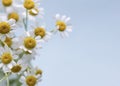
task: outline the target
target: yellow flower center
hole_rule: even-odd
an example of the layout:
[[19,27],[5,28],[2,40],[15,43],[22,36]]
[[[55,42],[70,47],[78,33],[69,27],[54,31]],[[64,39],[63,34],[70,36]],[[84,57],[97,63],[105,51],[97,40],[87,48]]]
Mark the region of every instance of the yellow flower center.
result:
[[18,73],[21,69],[22,67],[19,65],[15,65],[17,66],[13,66],[11,70],[13,73]]
[[8,37],[7,36],[4,42],[10,47],[12,44],[12,39]]
[[0,22],[0,33],[4,34],[9,33],[11,28],[9,23],[5,22]]
[[36,70],[36,75],[40,75],[38,74],[42,75],[42,70],[38,69],[40,70]]
[[37,36],[41,36],[43,38],[45,35],[45,29],[40,27],[39,27],[34,30],[34,34]]
[[39,11],[37,8],[34,8],[30,10],[29,13],[30,15],[34,16],[38,15]]
[[7,7],[11,5],[12,4],[12,0],[2,0],[2,4]]
[[35,4],[33,0],[25,0],[24,5],[25,8],[29,10],[35,7]]
[[1,60],[3,64],[9,64],[12,60],[12,55],[9,53],[3,53],[2,57],[1,55]]
[[59,31],[64,31],[66,28],[66,24],[65,23],[61,21],[57,21],[56,24],[56,26],[59,26]]
[[14,12],[13,12],[8,15],[8,19],[12,19],[11,18],[16,20],[17,22],[19,20],[19,16],[18,13]]
[[37,78],[34,76],[27,76],[26,79],[26,84],[29,86],[35,86],[37,82]]
[[24,46],[28,49],[33,49],[36,45],[36,40],[32,37],[26,37],[24,40]]

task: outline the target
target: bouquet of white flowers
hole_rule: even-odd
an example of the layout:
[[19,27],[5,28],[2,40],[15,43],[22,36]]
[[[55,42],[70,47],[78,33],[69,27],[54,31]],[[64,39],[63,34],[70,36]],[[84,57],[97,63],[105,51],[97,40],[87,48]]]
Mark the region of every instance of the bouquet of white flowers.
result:
[[[55,34],[60,33],[61,37],[63,37],[68,36],[68,32],[72,32],[72,28],[71,24],[69,24],[70,17],[65,16],[62,16],[58,14],[55,15],[55,28],[49,31],[47,31],[45,26],[40,23],[40,20],[43,19],[44,11],[40,4],[41,3],[40,0],[0,0],[0,86],[37,86],[38,82],[42,81],[41,80],[42,74],[42,70],[37,67],[34,68],[31,62],[39,53],[38,50],[42,48],[42,44],[48,41],[54,33]],[[15,32],[18,30],[21,30],[19,32]],[[22,32],[21,29],[22,29],[23,29]]]

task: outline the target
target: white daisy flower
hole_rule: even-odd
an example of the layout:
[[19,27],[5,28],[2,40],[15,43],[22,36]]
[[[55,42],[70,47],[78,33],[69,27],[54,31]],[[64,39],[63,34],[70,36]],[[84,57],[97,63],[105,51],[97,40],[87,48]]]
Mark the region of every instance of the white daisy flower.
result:
[[25,71],[27,67],[27,65],[23,59],[19,59],[15,64],[14,62],[12,69],[11,67],[11,72],[16,74],[20,74],[24,72],[22,71]]
[[[18,39],[17,38],[13,38],[7,37],[6,38],[3,43],[7,45],[8,47],[12,49],[12,51],[14,54],[15,55],[19,55],[24,52],[23,51],[23,50],[19,48],[20,44]],[[20,58],[15,58],[18,59]]]
[[51,38],[52,34],[53,33],[51,33],[47,31],[46,32],[45,26],[39,26],[36,22],[36,25],[34,26],[32,26],[32,30],[30,32],[30,36],[31,34],[34,38],[35,37],[39,36],[41,38],[39,40],[44,43],[45,42],[46,42]]
[[43,18],[44,13],[44,9],[40,7],[38,8],[34,8],[30,10],[29,11],[30,16],[33,17],[34,20],[34,16],[37,20],[39,18]]
[[23,4],[26,9],[29,10],[36,8],[38,8],[40,5],[40,0],[22,0],[24,3]]
[[0,53],[0,69],[1,67],[3,71],[6,72],[10,72],[10,70],[13,66],[14,62],[15,63],[14,59],[18,58],[18,56],[14,55],[11,50],[6,44],[3,49],[3,47],[0,48],[1,52]]
[[37,49],[41,48],[41,44],[40,46],[41,42],[40,40],[39,42],[40,37],[39,36],[35,37],[33,37],[33,36],[29,34],[29,32],[25,32],[28,33],[24,35],[20,37],[20,41],[21,39],[20,44],[21,44],[20,48],[24,50],[25,52],[32,53],[37,51]]
[[[20,45],[19,42],[20,41],[16,38],[8,37],[6,36],[5,40],[3,42],[9,47],[13,49],[18,49]],[[16,46],[16,44],[17,44],[17,45]]]
[[70,19],[70,17],[65,16],[61,16],[58,14],[57,13],[55,17],[56,19],[56,30],[54,31],[59,31],[61,36],[62,37],[66,37],[67,36],[68,38],[68,35],[69,37],[68,32],[72,32],[72,27],[69,23]]
[[[26,11],[23,12],[23,14],[24,16],[28,16],[29,20],[33,20],[31,22],[35,22],[36,21],[36,19],[40,19],[40,18],[43,18],[43,15],[44,15],[44,9],[42,7],[40,7],[40,0],[26,0],[24,1],[24,6],[27,10],[28,13],[26,14]],[[29,4],[28,3],[29,3]],[[29,14],[29,15],[28,15]]]
[[30,71],[31,72],[25,72],[24,75],[25,76],[21,76],[20,81],[22,84],[22,86],[37,86],[39,84],[37,83],[41,81],[40,75],[37,75]]
[[[25,10],[23,6],[22,5],[18,5],[15,7],[7,9],[6,14],[5,12],[7,19],[12,19],[16,20],[16,27],[19,28],[19,27],[22,28],[24,26],[23,21],[25,19],[25,15],[24,17],[23,12],[25,12]],[[22,12],[21,13],[21,11],[22,11]]]
[[3,42],[6,38],[7,37],[13,38],[15,35],[14,33],[15,29],[14,26],[15,28],[15,20],[14,19],[10,19],[6,21],[2,21],[1,19],[0,24],[0,38]]
[[36,75],[40,75],[42,78],[42,74],[43,72],[40,68],[37,67],[33,68],[32,72],[33,70]]
[[20,4],[17,3],[21,1],[19,0],[0,0],[0,11],[1,9],[4,10],[6,13],[6,9],[7,10],[10,8],[16,7]]

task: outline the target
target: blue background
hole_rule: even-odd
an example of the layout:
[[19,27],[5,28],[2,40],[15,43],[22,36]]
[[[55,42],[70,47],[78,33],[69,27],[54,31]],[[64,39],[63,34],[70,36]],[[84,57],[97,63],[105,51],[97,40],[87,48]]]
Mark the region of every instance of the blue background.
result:
[[73,26],[73,32],[71,33],[69,38],[62,39],[59,35],[54,35],[51,40],[47,43],[45,45],[40,51],[41,55],[37,57],[37,59],[32,63],[35,65],[39,66],[43,71],[43,80],[40,84],[40,86],[120,86],[120,0],[43,0],[41,6],[43,6],[45,10],[45,16],[46,27],[49,28],[53,28],[54,26],[54,22],[53,17],[56,13],[65,14],[71,17],[71,22]]

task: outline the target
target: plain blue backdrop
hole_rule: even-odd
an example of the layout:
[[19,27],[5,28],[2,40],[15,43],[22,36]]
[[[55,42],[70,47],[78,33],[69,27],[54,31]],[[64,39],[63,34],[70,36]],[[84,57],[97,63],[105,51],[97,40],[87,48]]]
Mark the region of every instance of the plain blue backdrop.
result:
[[48,28],[53,28],[54,26],[54,22],[53,17],[56,13],[65,14],[71,17],[71,22],[73,26],[73,32],[71,33],[69,38],[62,39],[59,35],[54,35],[52,39],[47,43],[45,45],[41,51],[40,49],[40,54],[41,54],[33,63],[34,65],[38,65],[43,71],[43,78],[42,76],[43,81],[41,82],[39,86],[120,86],[120,0],[43,0],[41,4],[41,6],[43,6],[45,10],[45,20],[47,29]]

